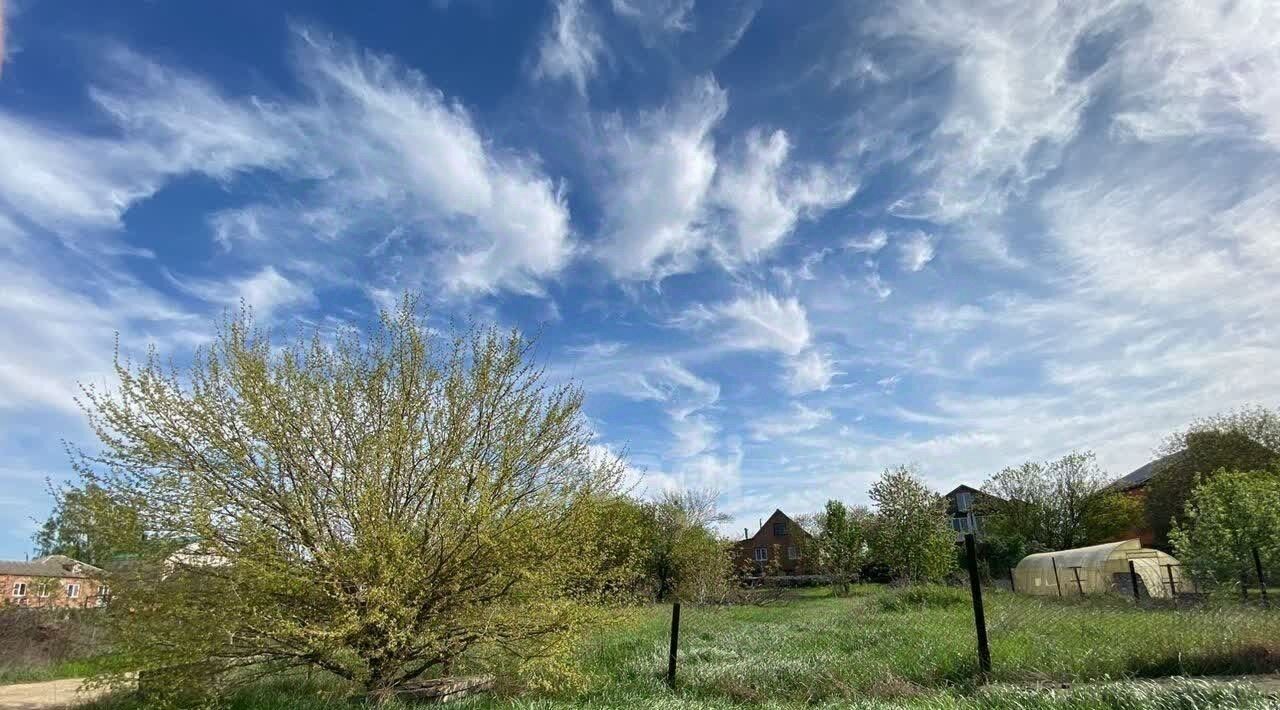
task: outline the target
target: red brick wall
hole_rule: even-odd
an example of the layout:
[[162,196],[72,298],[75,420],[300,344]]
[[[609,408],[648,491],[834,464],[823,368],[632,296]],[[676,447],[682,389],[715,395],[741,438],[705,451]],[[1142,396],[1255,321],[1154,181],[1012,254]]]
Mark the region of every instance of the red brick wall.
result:
[[[762,565],[754,559],[756,548],[767,548],[768,560],[763,566],[767,572],[776,571],[786,575],[803,575],[812,573],[804,557],[809,540],[807,534],[795,523],[776,511],[753,537],[737,543],[737,568],[744,574],[756,575],[760,573]],[[785,523],[785,534],[780,536],[774,534],[775,523]],[[793,558],[789,553],[793,547],[798,556]]]
[[[30,577],[18,575],[0,575],[0,604],[47,608],[47,607],[70,608],[95,607],[99,605],[99,584],[95,580],[84,578],[72,578]],[[26,593],[24,597],[14,597],[15,584],[26,583]],[[67,593],[68,584],[80,585],[76,598],[70,598]],[[41,596],[41,589],[48,589],[48,596]]]

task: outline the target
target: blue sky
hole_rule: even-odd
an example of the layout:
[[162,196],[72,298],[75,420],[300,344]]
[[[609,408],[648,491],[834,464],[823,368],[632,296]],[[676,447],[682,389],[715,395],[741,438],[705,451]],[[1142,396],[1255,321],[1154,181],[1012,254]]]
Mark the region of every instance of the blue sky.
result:
[[885,466],[915,461],[937,488],[980,482],[1005,465],[1090,448],[1115,476],[1145,462],[1164,436],[1196,416],[1248,403],[1274,404],[1280,389],[1280,159],[1280,8],[1264,0],[811,3],[672,0],[509,2],[490,0],[363,4],[337,3],[6,2],[0,107],[0,557],[20,557],[49,505],[42,481],[69,475],[62,441],[92,443],[74,402],[77,381],[104,382],[116,332],[126,353],[153,346],[180,362],[208,338],[214,317],[243,299],[272,327],[361,325],[404,288],[424,292],[435,321],[472,319],[541,332],[538,353],[553,377],[580,381],[600,447],[627,451],[648,492],[667,486],[716,486],[735,531],[780,508],[799,514],[832,497],[863,503],[867,485]]

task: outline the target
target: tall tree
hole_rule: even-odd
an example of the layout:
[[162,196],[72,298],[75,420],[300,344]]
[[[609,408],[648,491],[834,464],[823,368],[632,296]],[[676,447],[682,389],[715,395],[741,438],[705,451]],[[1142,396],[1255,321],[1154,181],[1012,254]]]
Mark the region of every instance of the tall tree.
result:
[[1029,462],[1002,470],[984,483],[984,489],[999,499],[987,504],[994,510],[984,521],[993,534],[1025,540],[1028,551],[1069,549],[1087,544],[1090,515],[1103,501],[1110,477],[1098,466],[1094,452],[1073,452],[1051,462]]
[[624,469],[620,461],[592,454],[592,433],[581,415],[582,392],[571,385],[552,386],[528,360],[529,343],[520,336],[482,329],[442,342],[420,317],[415,300],[408,297],[366,337],[356,329],[277,345],[255,326],[249,311],[225,318],[212,345],[199,351],[185,372],[164,367],[154,352],[140,365],[116,358],[117,385],[108,390],[85,387],[84,408],[102,450],[80,453],[76,463],[86,482],[137,512],[142,526],[172,539],[194,540],[183,555],[136,565],[112,577],[113,602],[109,607],[118,650],[135,667],[175,667],[232,680],[237,667],[317,666],[384,697],[480,647],[527,658],[564,652],[569,633],[583,625],[600,585],[586,583],[599,568],[598,501],[614,490]]
[[819,565],[822,573],[830,577],[833,589],[840,596],[849,592],[851,582],[856,579],[868,556],[868,534],[870,530],[871,514],[866,508],[850,507],[837,500],[828,500],[824,509],[816,518],[814,539]]
[[1280,460],[1280,413],[1261,407],[1255,407],[1221,413],[1195,421],[1185,429],[1168,437],[1158,452],[1165,458],[1163,465],[1146,487],[1145,513],[1158,545],[1166,543],[1175,521],[1184,511],[1197,479],[1211,477],[1217,470],[1270,471]]
[[92,482],[83,487],[63,487],[53,489],[54,509],[34,536],[37,553],[41,555],[61,554],[97,567],[107,567],[120,558],[139,555],[152,543],[143,527],[137,511],[116,501],[101,487]]
[[871,487],[869,494],[876,507],[876,517],[870,540],[870,548],[873,559],[888,566],[895,577],[910,581],[924,581],[941,579],[955,566],[955,534],[946,520],[944,499],[929,487],[909,466],[887,469]]

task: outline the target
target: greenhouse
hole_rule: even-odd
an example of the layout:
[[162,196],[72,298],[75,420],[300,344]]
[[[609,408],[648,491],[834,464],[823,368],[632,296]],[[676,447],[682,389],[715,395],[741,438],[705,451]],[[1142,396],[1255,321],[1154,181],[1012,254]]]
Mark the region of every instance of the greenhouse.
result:
[[1111,592],[1132,595],[1135,581],[1131,573],[1136,573],[1140,595],[1156,598],[1169,598],[1190,590],[1190,582],[1184,578],[1179,562],[1171,556],[1158,550],[1143,548],[1138,539],[1120,541],[1073,549],[1029,555],[1020,561],[1014,571],[1014,587],[1017,592],[1031,595],[1074,596]]

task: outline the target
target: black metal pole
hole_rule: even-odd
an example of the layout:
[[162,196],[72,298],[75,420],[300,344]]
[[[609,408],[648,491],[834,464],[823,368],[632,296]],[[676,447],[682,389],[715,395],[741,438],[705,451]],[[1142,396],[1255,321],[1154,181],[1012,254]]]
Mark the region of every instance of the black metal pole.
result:
[[981,673],[985,676],[991,672],[991,660],[988,642],[977,557],[976,542],[973,534],[969,533],[965,535],[965,543],[976,630],[979,666]]
[[1077,584],[1078,593],[1080,596],[1084,596],[1082,584],[1082,581],[1079,575],[1079,567],[1072,567],[1076,584]]
[[1010,584],[1010,592],[1016,592],[1016,587],[1014,571],[1012,568],[1008,572]]
[[1128,563],[1133,594],[1135,601],[1140,601],[1139,575],[1137,573],[1134,561],[1130,560]]
[[673,602],[670,641],[670,645],[668,661],[667,684],[671,689],[675,689],[680,612],[680,601]]
[[1259,549],[1255,546],[1252,550],[1252,554],[1255,565],[1260,591],[1261,598],[1264,606],[1269,606],[1266,583],[1262,564],[1260,556]]
[[1051,558],[1051,561],[1054,573],[1055,578],[1055,582],[1058,596],[1061,597],[1062,595],[1061,585],[1059,575],[1058,568],[1056,564],[1056,558]]
[[1173,565],[1168,563],[1166,566],[1170,589],[1170,599],[1176,599],[1177,591],[1172,569]]

